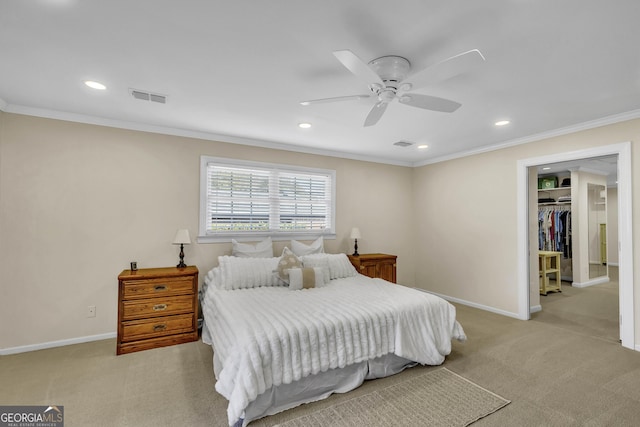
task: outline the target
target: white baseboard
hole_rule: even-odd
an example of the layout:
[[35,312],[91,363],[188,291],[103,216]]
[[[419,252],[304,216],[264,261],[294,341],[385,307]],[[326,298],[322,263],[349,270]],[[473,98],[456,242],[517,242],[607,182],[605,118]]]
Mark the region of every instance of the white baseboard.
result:
[[449,296],[440,294],[422,289],[418,288],[412,288],[420,291],[433,294],[442,298],[448,301],[457,303],[497,314],[518,319],[525,320],[520,318],[517,313],[510,312],[483,305]]
[[75,338],[36,344],[0,349],[0,356],[5,355],[14,354],[33,351],[70,345],[102,340],[107,339],[116,338],[116,332],[109,333]]
[[579,288],[583,288],[609,282],[610,280],[611,279],[607,276],[603,276],[603,277],[598,278],[584,282],[572,282],[572,286],[575,287]]
[[541,305],[538,305],[530,307],[530,314],[542,311],[542,307]]

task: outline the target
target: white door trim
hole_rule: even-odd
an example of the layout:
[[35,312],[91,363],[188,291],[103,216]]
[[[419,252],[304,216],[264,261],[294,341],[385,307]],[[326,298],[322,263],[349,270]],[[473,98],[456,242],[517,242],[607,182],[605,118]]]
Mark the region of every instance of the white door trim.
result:
[[530,319],[529,258],[528,211],[528,167],[551,163],[611,155],[618,155],[618,180],[619,278],[620,334],[622,346],[635,350],[635,317],[633,305],[634,297],[633,279],[632,206],[631,141],[575,151],[519,160],[517,164],[517,189],[518,265],[518,318],[525,320]]

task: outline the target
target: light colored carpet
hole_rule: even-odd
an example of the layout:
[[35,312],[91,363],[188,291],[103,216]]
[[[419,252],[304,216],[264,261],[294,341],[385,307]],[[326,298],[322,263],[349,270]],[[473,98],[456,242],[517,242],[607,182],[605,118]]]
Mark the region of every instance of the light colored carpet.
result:
[[483,388],[445,368],[422,373],[421,375],[344,402],[277,425],[283,427],[356,427],[366,425],[422,426],[466,426],[496,411],[511,402]]
[[[457,304],[457,317],[469,338],[464,344],[453,340],[451,353],[445,360],[444,367],[512,401],[509,405],[474,423],[472,427],[560,427],[639,426],[640,415],[640,352],[623,348],[617,341],[617,282],[580,289],[568,289],[541,298],[542,312],[535,313],[530,321],[523,321]],[[200,341],[119,356],[115,356],[116,340],[112,339],[0,357],[0,405],[64,405],[66,426],[143,427],[184,426],[228,427],[226,412],[228,402],[215,391],[211,348]],[[292,409],[251,423],[250,427],[274,426],[408,380],[442,368],[416,366],[394,376],[365,382],[360,388],[344,394],[335,394],[324,400]],[[376,422],[367,427],[386,427],[390,423]]]
[[618,268],[610,267],[611,282],[585,288],[572,287],[569,282],[562,282],[562,292],[551,292],[546,296],[540,296],[540,303],[543,311],[532,316],[532,320],[544,322],[577,333],[585,334],[618,343],[620,337],[619,324],[619,297]]

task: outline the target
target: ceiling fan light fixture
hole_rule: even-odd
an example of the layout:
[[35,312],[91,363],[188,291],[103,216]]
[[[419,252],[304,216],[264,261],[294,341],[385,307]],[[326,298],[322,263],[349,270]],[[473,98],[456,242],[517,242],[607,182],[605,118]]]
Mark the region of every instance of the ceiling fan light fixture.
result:
[[388,81],[401,82],[408,76],[411,66],[410,62],[405,58],[398,56],[391,55],[378,58],[371,61],[368,64],[383,81]]

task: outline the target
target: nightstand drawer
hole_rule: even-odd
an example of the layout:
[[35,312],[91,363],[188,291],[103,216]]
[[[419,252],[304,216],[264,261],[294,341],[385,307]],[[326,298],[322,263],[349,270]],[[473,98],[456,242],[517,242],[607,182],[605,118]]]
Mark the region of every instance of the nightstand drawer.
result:
[[185,315],[181,315],[140,320],[127,321],[122,323],[122,341],[125,342],[182,333],[192,332],[195,328],[193,316],[190,313]]
[[193,279],[190,277],[181,277],[177,278],[165,278],[149,279],[127,280],[123,280],[123,299],[149,298],[164,295],[172,295],[187,294],[193,291]]
[[169,297],[146,299],[132,300],[123,302],[123,307],[122,320],[128,320],[158,316],[163,316],[186,313],[192,313],[194,309],[193,298],[191,295],[184,295],[182,296]]

